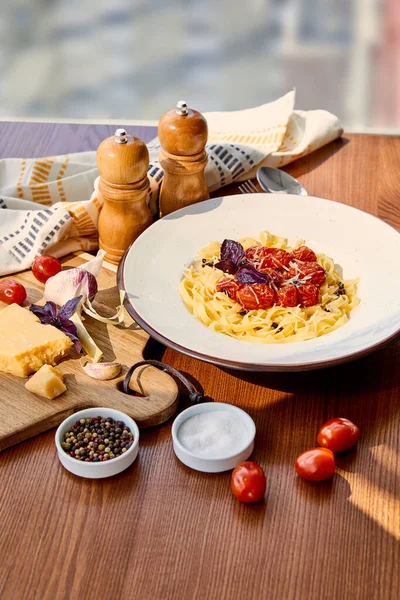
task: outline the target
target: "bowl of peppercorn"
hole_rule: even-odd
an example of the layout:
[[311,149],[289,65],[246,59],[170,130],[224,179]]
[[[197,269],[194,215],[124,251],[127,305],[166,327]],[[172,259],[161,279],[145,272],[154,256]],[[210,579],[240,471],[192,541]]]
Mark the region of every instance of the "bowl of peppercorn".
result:
[[58,428],[55,435],[55,441],[60,462],[70,472],[82,477],[95,479],[108,477],[118,474],[130,466],[136,458],[139,450],[139,430],[134,420],[124,413],[114,409],[102,408],[90,408],[75,413],[63,421]]

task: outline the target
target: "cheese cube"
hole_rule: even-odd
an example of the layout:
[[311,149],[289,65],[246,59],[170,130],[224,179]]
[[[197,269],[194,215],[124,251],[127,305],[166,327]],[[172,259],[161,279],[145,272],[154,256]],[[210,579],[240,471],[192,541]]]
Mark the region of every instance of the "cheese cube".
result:
[[49,365],[45,364],[25,383],[25,388],[29,391],[49,399],[53,399],[66,391],[66,387],[63,381],[62,374],[58,372],[55,368]]
[[52,325],[43,325],[38,318],[31,312],[14,303],[0,311],[0,372],[10,373],[17,376],[26,377],[31,373],[39,370],[43,364],[55,364],[57,360],[67,355],[72,343],[69,337]]

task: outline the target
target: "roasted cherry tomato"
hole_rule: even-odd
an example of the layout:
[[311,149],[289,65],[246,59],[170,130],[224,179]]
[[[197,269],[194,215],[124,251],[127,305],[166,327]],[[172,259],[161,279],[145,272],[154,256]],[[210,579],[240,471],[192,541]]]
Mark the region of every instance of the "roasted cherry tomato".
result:
[[277,290],[276,295],[278,304],[285,307],[294,307],[298,305],[299,301],[298,292],[296,286],[292,284],[289,284]]
[[298,294],[299,302],[302,307],[308,307],[313,306],[319,303],[319,287],[315,285],[311,284],[305,284],[298,286],[297,290]]
[[258,261],[262,258],[264,257],[264,253],[266,249],[266,247],[262,246],[252,246],[245,251],[245,257],[252,262],[254,261]]
[[260,269],[264,269],[268,267],[275,268],[283,269],[283,267],[288,267],[291,259],[290,254],[286,251],[282,249],[274,248],[266,248],[263,257],[255,264],[256,268]]
[[12,304],[15,303],[21,306],[27,297],[27,294],[24,286],[14,280],[10,279],[6,279],[1,281],[0,282],[0,300],[8,304]]
[[311,283],[315,285],[321,286],[325,281],[326,278],[325,271],[318,263],[310,261],[311,262],[307,262],[296,260],[292,260],[290,269],[286,271],[284,275],[285,279],[297,278],[298,279],[303,279],[307,276],[307,283]]
[[284,266],[288,266],[291,259],[291,255],[283,249],[275,248],[267,248],[263,246],[253,246],[247,250],[245,254],[247,259],[251,261],[254,266],[259,270],[269,268],[278,268],[280,269]]
[[262,273],[268,276],[268,281],[267,279],[268,285],[269,285],[276,288],[279,288],[282,284],[284,280],[282,275],[280,272],[273,268],[268,267],[260,270]]
[[335,471],[335,464],[334,455],[332,451],[326,448],[314,448],[304,452],[298,456],[295,462],[295,469],[298,475],[302,478],[309,481],[318,482],[324,481],[332,477]]
[[223,292],[227,294],[229,298],[235,301],[237,300],[237,293],[244,285],[235,279],[224,277],[216,284],[216,292]]
[[242,502],[256,502],[262,499],[264,496],[266,488],[266,478],[263,469],[256,463],[248,461],[240,464],[233,470],[231,478],[231,486],[233,494]]
[[302,278],[305,277],[309,277],[306,282],[316,285],[321,286],[325,282],[326,278],[325,269],[324,271],[323,267],[316,262],[311,261],[307,262],[300,261],[296,261],[297,266]]
[[61,271],[62,266],[59,260],[54,257],[45,255],[36,257],[32,265],[32,272],[36,279],[43,283],[44,283],[51,277],[55,275]]
[[335,418],[326,422],[321,428],[318,433],[317,440],[321,447],[330,449],[333,452],[343,452],[354,446],[357,442],[360,435],[360,429],[351,421],[345,418]]
[[306,262],[311,261],[315,262],[317,261],[317,257],[313,250],[304,245],[297,248],[291,252],[291,256],[295,259]]
[[265,309],[269,308],[274,304],[275,298],[275,293],[267,284],[257,284],[249,285],[245,284],[237,293],[237,301],[242,305],[244,309],[249,310]]

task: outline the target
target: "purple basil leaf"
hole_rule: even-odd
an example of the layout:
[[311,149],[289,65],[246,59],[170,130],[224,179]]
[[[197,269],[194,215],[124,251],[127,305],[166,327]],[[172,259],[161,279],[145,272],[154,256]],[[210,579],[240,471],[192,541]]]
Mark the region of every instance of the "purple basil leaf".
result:
[[51,316],[54,320],[57,316],[57,307],[55,303],[50,301],[47,301],[43,307],[46,312],[51,315]]
[[[82,353],[83,349],[81,342],[80,343],[79,339],[75,340],[75,341],[72,339],[74,347],[79,354]],[[69,335],[68,337],[70,337]]]
[[231,260],[234,264],[238,265],[244,256],[245,252],[242,246],[239,242],[229,239],[225,239],[221,246],[220,254],[221,262],[227,260]]
[[62,321],[62,331],[74,342],[74,346],[77,351],[80,352],[82,351],[82,345],[78,337],[76,325],[70,320],[66,319],[65,319],[63,320]]
[[58,319],[62,321],[68,319],[72,316],[79,304],[82,299],[82,296],[78,296],[74,298],[73,298],[65,303],[60,309],[58,315]]
[[77,328],[74,322],[70,320],[66,319],[62,321],[62,328],[66,334],[70,334],[78,338],[78,335]]
[[262,273],[258,271],[251,265],[245,265],[238,270],[237,275],[237,280],[242,283],[249,284],[268,283],[270,279],[267,274]]
[[221,270],[226,273],[233,274],[235,274],[238,268],[236,263],[234,262],[230,259],[224,259],[214,265],[214,267]]
[[40,306],[32,304],[29,308],[29,310],[35,314],[39,319],[42,324],[52,324],[54,320],[54,318],[48,310],[46,310],[45,306]]

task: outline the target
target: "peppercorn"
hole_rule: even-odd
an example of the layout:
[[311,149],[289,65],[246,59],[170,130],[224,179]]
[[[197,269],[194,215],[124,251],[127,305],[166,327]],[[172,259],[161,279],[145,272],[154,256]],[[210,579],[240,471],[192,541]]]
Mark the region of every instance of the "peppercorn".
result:
[[98,417],[82,419],[76,422],[64,435],[61,445],[64,451],[76,460],[87,462],[100,462],[110,460],[117,457],[126,452],[133,445],[133,435],[129,428],[121,421],[115,421],[110,417],[105,418],[98,416]]

